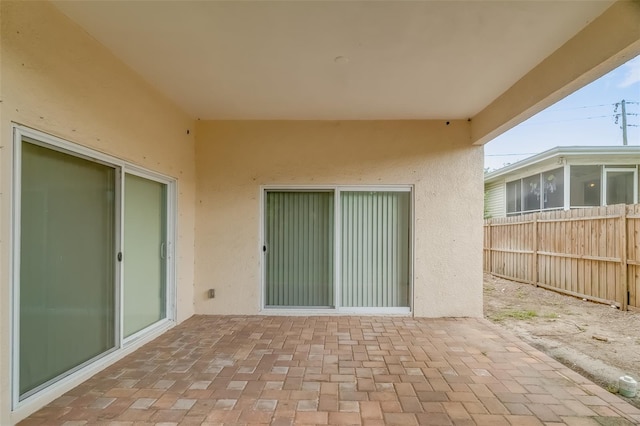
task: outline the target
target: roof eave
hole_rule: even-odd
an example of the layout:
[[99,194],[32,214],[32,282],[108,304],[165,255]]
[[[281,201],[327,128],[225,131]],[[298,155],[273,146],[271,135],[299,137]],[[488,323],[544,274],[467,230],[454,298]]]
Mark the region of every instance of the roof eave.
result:
[[512,172],[546,160],[565,155],[573,155],[573,156],[598,154],[602,155],[625,154],[631,154],[633,153],[640,154],[640,147],[636,146],[569,146],[565,147],[556,147],[530,157],[489,173],[485,175],[484,182],[487,183]]

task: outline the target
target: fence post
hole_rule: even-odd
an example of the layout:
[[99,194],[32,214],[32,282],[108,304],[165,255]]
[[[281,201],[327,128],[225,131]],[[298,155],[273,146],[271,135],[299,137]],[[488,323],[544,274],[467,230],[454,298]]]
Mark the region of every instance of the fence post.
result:
[[533,251],[532,258],[533,256],[532,262],[533,266],[532,277],[533,284],[538,288],[538,217],[539,213],[535,213],[533,220]]
[[488,271],[491,275],[493,272],[493,268],[492,255],[493,251],[492,240],[492,227],[491,229],[492,220],[490,217],[488,220],[488,261],[489,271]]
[[620,281],[621,281],[619,288],[621,293],[620,310],[627,311],[627,296],[629,291],[628,278],[628,266],[627,259],[628,261],[627,232],[627,217],[626,212],[627,208],[626,204],[621,206],[620,223],[620,237],[621,245],[620,249],[621,263]]

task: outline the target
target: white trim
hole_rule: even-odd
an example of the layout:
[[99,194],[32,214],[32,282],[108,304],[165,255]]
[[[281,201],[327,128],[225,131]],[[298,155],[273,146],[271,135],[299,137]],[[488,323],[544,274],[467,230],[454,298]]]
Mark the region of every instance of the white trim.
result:
[[178,202],[178,184],[177,180],[173,179],[167,185],[167,215],[167,241],[166,254],[167,258],[166,283],[167,299],[166,314],[167,320],[177,323],[177,265],[176,258],[178,215],[177,216]]
[[13,128],[18,132],[20,136],[25,136],[31,139],[37,144],[58,151],[67,153],[76,157],[84,158],[96,162],[113,167],[124,167],[126,163],[125,161],[112,156],[57,137],[40,131],[17,124],[13,124]]
[[124,278],[124,266],[122,261],[118,260],[118,253],[122,253],[124,248],[124,215],[125,209],[124,190],[124,173],[122,168],[117,168],[116,171],[115,193],[116,213],[117,218],[116,223],[115,260],[114,264],[116,281],[115,284],[115,300],[117,301],[114,316],[115,323],[114,328],[115,348],[121,347],[123,343],[124,329],[123,331],[124,323],[123,319],[124,311],[124,292],[123,288]]
[[[259,239],[259,265],[260,269],[259,278],[260,291],[259,314],[268,315],[338,315],[345,314],[368,315],[412,315],[414,303],[415,233],[415,189],[413,184],[387,185],[285,185],[270,184],[260,186],[259,207],[260,220]],[[266,306],[266,271],[265,252],[263,248],[266,244],[266,212],[265,208],[266,200],[266,194],[270,191],[300,191],[333,192],[334,196],[334,307],[309,307],[299,308],[270,306]],[[340,193],[349,191],[362,192],[404,192],[409,193],[409,233],[409,265],[408,276],[409,280],[408,307],[363,307],[342,307],[340,297],[341,285],[340,272],[341,247],[339,243],[341,227],[340,213],[341,207]]]
[[633,204],[638,204],[638,166],[636,166],[636,172],[633,181]]
[[11,352],[10,357],[11,379],[10,383],[11,405],[13,411],[19,400],[19,374],[20,368],[19,361],[20,335],[19,331],[20,323],[18,305],[19,307],[20,288],[18,284],[20,281],[20,258],[19,254],[21,249],[21,217],[19,213],[21,205],[21,191],[17,190],[21,187],[21,167],[22,155],[21,144],[22,136],[19,129],[14,124],[13,129],[13,159],[14,157],[13,170],[12,194],[13,204],[11,214],[12,220],[11,227],[12,242],[11,263],[12,267],[10,289],[11,334],[10,339]]
[[605,166],[601,165],[600,167],[599,165],[600,173],[600,206],[606,206],[606,177]]
[[[580,157],[589,156],[598,156],[602,155],[607,156],[620,156],[626,158],[630,155],[640,155],[640,151],[637,146],[570,146],[566,147],[556,147],[491,172],[484,176],[485,183],[501,176],[510,174],[530,166],[553,167],[553,165],[540,165],[540,163],[564,156],[570,161]],[[599,159],[600,162],[605,159]],[[617,161],[617,158],[612,161]]]
[[409,309],[412,315],[415,313],[414,304],[414,297],[415,289],[414,285],[415,281],[414,277],[415,269],[415,239],[416,235],[415,228],[416,221],[415,206],[415,189],[413,185],[411,185],[410,193],[409,197],[410,201],[410,217],[409,230],[410,234],[409,239],[410,248],[409,259],[410,263],[409,268]]
[[413,185],[368,185],[346,186],[339,185],[335,187],[337,191],[342,192],[347,192],[351,191],[360,192],[366,191],[387,192],[412,192],[413,188]]
[[163,330],[171,328],[175,325],[175,322],[171,320],[165,318],[158,321],[142,329],[123,339],[122,347],[127,348],[139,341],[144,340],[150,333],[154,333],[158,330]]
[[340,309],[341,305],[341,296],[342,282],[341,278],[342,270],[341,260],[342,252],[342,244],[339,244],[342,229],[341,212],[342,207],[341,202],[340,191],[336,189],[334,192],[334,257],[334,281],[333,285],[334,297],[334,302],[333,309],[336,310]]
[[175,179],[143,167],[126,163],[124,162],[123,169],[126,174],[129,174],[165,184],[175,183]]
[[259,228],[258,233],[259,243],[257,248],[259,253],[258,257],[259,261],[259,297],[257,309],[259,313],[265,308],[266,296],[265,288],[266,284],[266,264],[265,259],[266,253],[265,249],[266,243],[266,237],[265,233],[266,225],[266,215],[265,211],[266,197],[266,191],[260,185],[258,198],[259,202],[259,215],[258,226]]
[[[94,150],[12,122],[13,140],[13,166],[11,188],[12,208],[10,221],[11,229],[10,293],[11,343],[10,366],[11,370],[10,389],[12,422],[18,422],[48,403],[146,343],[154,339],[175,325],[177,314],[175,247],[177,220],[177,183],[175,179]],[[124,179],[126,174],[137,175],[166,185],[166,237],[167,241],[166,254],[166,317],[125,339],[122,331],[123,299],[123,270],[121,262],[115,261],[114,291],[116,304],[114,315],[114,347],[37,387],[20,400],[19,388],[20,330],[19,302],[20,290],[20,235],[21,225],[20,216],[21,200],[22,142],[25,137],[31,142],[44,147],[113,168],[115,172],[115,206],[114,229],[116,253],[121,252],[124,239]]]
[[571,184],[570,179],[570,165],[565,162],[564,167],[563,188],[564,194],[564,198],[563,202],[564,206],[564,210],[570,210],[571,206],[570,205]]
[[268,191],[294,191],[299,190],[303,191],[310,190],[319,192],[348,191],[369,191],[402,192],[409,192],[413,190],[413,184],[399,184],[385,185],[381,184],[363,185],[292,185],[288,184],[278,185],[270,184],[268,185],[261,185],[260,188],[261,192]]
[[411,308],[407,307],[387,307],[375,308],[367,307],[319,308],[292,308],[286,307],[282,308],[274,307],[268,307],[259,313],[259,315],[272,316],[307,316],[311,315],[318,316],[338,316],[350,314],[354,315],[371,316],[413,316]]

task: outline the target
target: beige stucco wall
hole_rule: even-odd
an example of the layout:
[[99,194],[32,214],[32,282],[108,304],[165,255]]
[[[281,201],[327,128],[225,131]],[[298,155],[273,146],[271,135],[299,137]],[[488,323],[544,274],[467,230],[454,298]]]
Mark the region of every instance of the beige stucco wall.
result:
[[[354,121],[350,122],[258,121],[203,121],[197,123],[196,158],[198,196],[196,212],[196,262],[195,309],[199,314],[254,314],[260,311],[260,185],[360,185],[405,184],[415,185],[415,202],[414,311],[416,316],[482,316],[482,262],[483,150],[470,144],[470,130],[468,121],[455,121],[448,125],[443,121]],[[208,299],[205,293],[208,288],[216,288],[216,298]]]
[[1,17],[1,51],[0,188],[0,425],[11,424],[9,391],[10,365],[10,274],[11,231],[12,121],[98,150],[178,179],[177,268],[178,297],[177,304],[178,321],[193,315],[193,258],[195,185],[193,120],[158,93],[80,28],[46,2],[13,2],[2,1],[0,5]]

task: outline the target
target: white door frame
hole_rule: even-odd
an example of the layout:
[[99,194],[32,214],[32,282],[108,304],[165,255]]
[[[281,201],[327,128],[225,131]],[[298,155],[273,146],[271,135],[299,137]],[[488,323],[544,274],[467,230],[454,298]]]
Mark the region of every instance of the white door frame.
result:
[[[414,242],[415,236],[414,227],[415,221],[414,204],[414,190],[413,185],[262,185],[259,190],[260,208],[259,254],[260,264],[260,293],[259,312],[266,315],[307,315],[311,314],[332,315],[357,314],[368,315],[372,314],[393,315],[410,315],[413,311],[414,277]],[[333,191],[334,197],[334,308],[295,308],[266,306],[266,270],[265,253],[262,248],[266,245],[265,239],[266,221],[266,194],[270,191],[315,191],[322,192]],[[410,233],[409,242],[409,278],[408,307],[342,307],[340,302],[341,280],[340,255],[341,257],[340,237],[341,225],[339,216],[341,209],[340,193],[344,191],[354,191],[405,192],[409,193],[410,201],[409,209],[410,213],[409,222]]]

